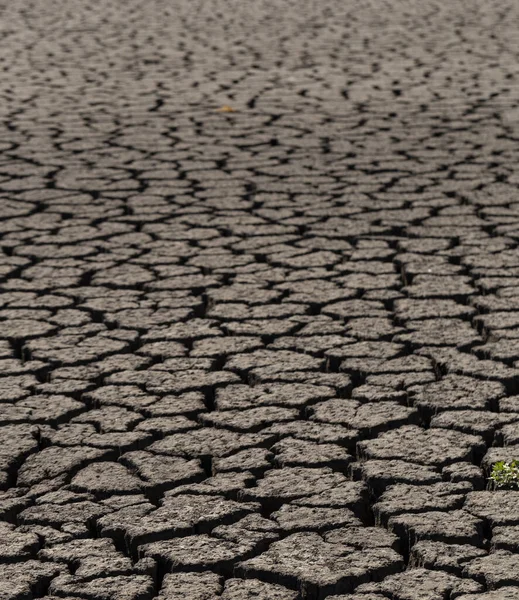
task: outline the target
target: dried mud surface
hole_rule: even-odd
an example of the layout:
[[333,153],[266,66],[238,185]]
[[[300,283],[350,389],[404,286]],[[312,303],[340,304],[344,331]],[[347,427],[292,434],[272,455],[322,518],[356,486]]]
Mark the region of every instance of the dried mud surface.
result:
[[519,70],[518,5],[510,1],[399,2],[320,0],[99,1],[15,0],[0,6],[0,287],[0,600],[519,600],[519,492],[487,490],[486,479],[495,460],[519,458]]

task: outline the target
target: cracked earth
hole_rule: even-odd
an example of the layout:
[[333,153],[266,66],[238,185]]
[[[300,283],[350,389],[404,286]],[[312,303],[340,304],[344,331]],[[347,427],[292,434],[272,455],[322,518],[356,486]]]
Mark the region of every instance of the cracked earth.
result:
[[0,252],[0,600],[519,600],[519,492],[489,490],[486,480],[495,461],[519,458],[519,62],[518,5],[510,0],[438,1],[248,0],[105,0],[14,0],[0,6]]

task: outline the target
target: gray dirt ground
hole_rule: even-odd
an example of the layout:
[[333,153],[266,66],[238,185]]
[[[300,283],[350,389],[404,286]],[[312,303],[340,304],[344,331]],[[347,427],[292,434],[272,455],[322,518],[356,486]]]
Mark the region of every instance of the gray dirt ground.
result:
[[0,6],[0,277],[0,600],[390,600],[519,600],[519,491],[486,491],[486,479],[495,460],[519,458],[519,4],[511,0],[395,1],[314,0],[13,0]]

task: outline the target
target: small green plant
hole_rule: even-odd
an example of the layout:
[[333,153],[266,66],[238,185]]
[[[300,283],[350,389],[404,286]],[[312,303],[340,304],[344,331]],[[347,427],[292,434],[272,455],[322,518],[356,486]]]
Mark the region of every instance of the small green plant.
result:
[[519,460],[513,460],[509,462],[501,461],[494,464],[489,480],[493,483],[494,487],[498,488],[513,489],[519,489]]

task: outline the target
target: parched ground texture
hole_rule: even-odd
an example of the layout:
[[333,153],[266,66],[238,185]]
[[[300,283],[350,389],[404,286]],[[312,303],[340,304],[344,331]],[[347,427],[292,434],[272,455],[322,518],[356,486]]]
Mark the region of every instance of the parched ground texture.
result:
[[0,6],[0,277],[0,600],[519,600],[519,492],[487,490],[487,477],[495,460],[519,458],[519,5],[511,0],[395,1],[314,0],[13,0]]

